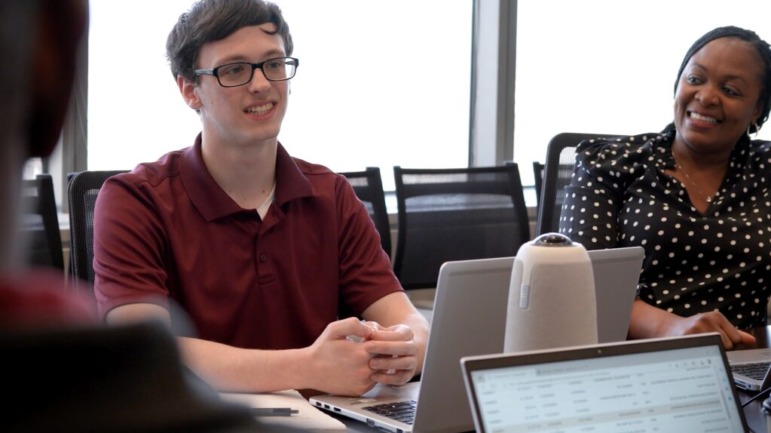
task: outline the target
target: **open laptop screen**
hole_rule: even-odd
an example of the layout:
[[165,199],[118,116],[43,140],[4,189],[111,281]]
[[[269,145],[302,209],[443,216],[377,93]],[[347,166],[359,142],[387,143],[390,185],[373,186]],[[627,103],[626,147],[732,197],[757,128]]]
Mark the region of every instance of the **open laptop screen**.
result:
[[573,432],[600,431],[604,432],[679,431],[685,432],[746,431],[746,425],[725,359],[719,336],[709,334],[691,337],[635,341],[515,354],[492,355],[463,358],[462,366],[477,431],[490,433],[515,432]]

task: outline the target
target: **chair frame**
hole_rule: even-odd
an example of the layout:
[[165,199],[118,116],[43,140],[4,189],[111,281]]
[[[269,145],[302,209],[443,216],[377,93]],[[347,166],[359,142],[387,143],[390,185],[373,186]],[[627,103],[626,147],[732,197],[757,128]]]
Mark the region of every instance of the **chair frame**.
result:
[[70,253],[71,278],[76,281],[92,284],[94,280],[93,261],[93,231],[88,228],[89,221],[93,222],[93,208],[88,209],[82,202],[87,191],[99,190],[105,181],[110,177],[128,171],[124,170],[111,170],[109,171],[84,171],[70,174],[68,197],[70,213]]
[[558,217],[561,212],[561,204],[558,209],[556,204],[558,189],[558,176],[561,166],[565,166],[564,161],[561,165],[561,154],[565,148],[576,147],[581,141],[598,138],[603,139],[609,139],[621,137],[621,135],[615,135],[595,133],[578,133],[566,132],[555,135],[549,142],[547,146],[546,160],[544,165],[541,192],[538,204],[536,227],[536,235],[558,231],[560,227],[554,227],[555,215]]
[[[382,182],[381,172],[379,167],[367,167],[362,171],[339,172],[352,182],[352,186],[357,195],[360,200],[371,204],[374,213],[370,215],[379,234],[381,239],[381,245],[390,258],[392,254],[391,230],[385,198],[385,194]],[[363,186],[355,185],[355,179],[362,178],[367,179],[367,185]]]
[[36,195],[23,194],[25,202],[25,207],[24,212],[38,214],[42,217],[43,229],[50,257],[50,266],[57,269],[64,270],[63,245],[58,217],[58,212],[56,202],[52,175],[47,173],[37,174],[36,179],[25,179],[22,186],[26,189],[33,189]]
[[535,189],[537,206],[540,206],[541,199],[543,186],[543,180],[544,174],[545,164],[539,161],[533,161],[534,188]]

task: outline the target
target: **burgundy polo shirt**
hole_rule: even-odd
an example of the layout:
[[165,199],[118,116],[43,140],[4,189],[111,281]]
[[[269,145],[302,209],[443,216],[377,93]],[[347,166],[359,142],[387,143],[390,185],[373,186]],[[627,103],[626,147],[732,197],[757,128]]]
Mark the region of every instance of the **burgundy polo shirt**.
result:
[[95,210],[94,233],[95,293],[101,315],[120,305],[141,302],[152,302],[168,307],[178,305],[188,314],[198,337],[240,347],[271,349],[295,348],[310,345],[330,322],[336,320],[340,301],[359,314],[382,296],[401,290],[371,219],[345,178],[322,166],[292,158],[279,143],[277,155],[275,201],[262,221],[255,210],[243,210],[217,185],[207,170],[201,156],[200,135],[192,147],[168,153],[156,162],[141,164],[131,172],[110,178],[100,190]]

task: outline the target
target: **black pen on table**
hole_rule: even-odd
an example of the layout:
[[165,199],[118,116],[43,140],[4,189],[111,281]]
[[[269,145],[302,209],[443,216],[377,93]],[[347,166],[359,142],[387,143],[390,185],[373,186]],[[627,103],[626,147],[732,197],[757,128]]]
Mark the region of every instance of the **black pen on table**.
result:
[[299,413],[299,410],[288,407],[252,407],[251,410],[253,416],[290,416]]

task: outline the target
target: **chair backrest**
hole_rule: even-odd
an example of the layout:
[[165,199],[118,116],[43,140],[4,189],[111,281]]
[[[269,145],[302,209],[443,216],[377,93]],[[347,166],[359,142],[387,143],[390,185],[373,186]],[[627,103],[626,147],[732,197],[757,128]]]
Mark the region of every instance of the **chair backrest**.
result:
[[346,177],[358,197],[363,203],[372,219],[381,239],[381,244],[383,248],[390,257],[392,256],[392,249],[389,219],[385,201],[385,194],[383,188],[381,174],[379,167],[368,167],[362,171],[343,172],[339,173]]
[[398,210],[398,232],[394,266],[394,270],[404,289],[434,288],[436,284],[439,269],[445,261],[510,256],[514,256],[521,245],[529,240],[529,227],[526,207],[518,167],[516,163],[507,163],[501,166],[439,169],[409,169],[396,166],[394,172]]
[[543,180],[545,164],[538,161],[533,161],[533,165],[534,185],[536,196],[536,204],[540,205],[541,198],[543,185]]
[[547,145],[546,161],[544,165],[541,195],[538,204],[536,235],[559,231],[559,221],[562,205],[564,201],[564,188],[570,183],[575,163],[575,149],[581,141],[594,138],[614,138],[620,136],[594,133],[560,133],[553,137]]
[[23,181],[22,202],[23,213],[22,218],[22,228],[29,237],[28,248],[27,264],[33,266],[46,266],[64,270],[64,264],[61,233],[59,223],[52,176],[48,174],[38,174],[35,179],[27,179]]
[[112,171],[85,171],[73,174],[70,179],[68,191],[70,215],[71,263],[71,275],[74,279],[93,284],[94,279],[93,262],[93,231],[94,209],[98,193],[105,180],[114,175],[125,172],[125,170],[114,170]]

